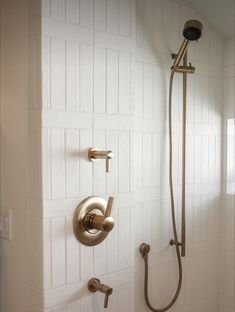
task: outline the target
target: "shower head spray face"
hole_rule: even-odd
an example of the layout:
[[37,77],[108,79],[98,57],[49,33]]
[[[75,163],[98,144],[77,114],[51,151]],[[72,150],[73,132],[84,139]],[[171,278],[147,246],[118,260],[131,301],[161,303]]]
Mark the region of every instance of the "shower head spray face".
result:
[[192,41],[198,40],[201,36],[202,32],[202,27],[203,29],[202,23],[196,20],[188,20],[184,25],[183,35],[187,40]]

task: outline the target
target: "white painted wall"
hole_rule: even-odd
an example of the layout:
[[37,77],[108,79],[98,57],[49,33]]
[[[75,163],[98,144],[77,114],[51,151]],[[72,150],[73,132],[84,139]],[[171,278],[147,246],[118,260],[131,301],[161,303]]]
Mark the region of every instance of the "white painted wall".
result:
[[[172,235],[170,217],[167,154],[167,116],[170,58],[170,52],[177,52],[182,40],[181,34],[184,21],[191,18],[199,18],[204,24],[203,38],[189,49],[189,58],[196,67],[196,74],[189,76],[188,89],[187,219],[187,256],[184,260],[184,281],[181,296],[172,311],[209,312],[219,311],[221,294],[219,248],[221,208],[222,164],[222,114],[224,67],[224,41],[207,22],[183,1],[157,0],[97,0],[43,0],[41,9],[39,0],[29,1],[29,90],[28,94],[29,136],[29,169],[29,187],[29,278],[30,295],[28,302],[30,312],[88,312],[103,311],[103,296],[88,293],[86,285],[89,278],[96,277],[115,288],[110,300],[109,311],[146,311],[143,295],[143,262],[138,252],[139,244],[144,241],[151,244],[150,269],[150,298],[157,307],[166,304],[173,293],[177,279],[175,255],[168,242]],[[107,196],[112,194],[115,198],[114,217],[117,225],[105,242],[94,248],[83,246],[75,240],[72,230],[72,215],[82,198],[93,195]],[[181,77],[177,75],[174,86],[174,180],[179,227],[180,219],[181,165],[180,161],[181,123]],[[111,174],[105,174],[103,161],[93,164],[87,161],[87,150],[93,146],[113,150],[115,156],[111,163]]]
[[223,172],[224,174],[224,188],[222,212],[222,220],[223,222],[221,236],[221,284],[220,288],[221,302],[221,311],[230,312],[234,311],[235,307],[235,268],[234,270],[235,262],[234,256],[235,238],[234,226],[235,216],[234,212],[235,208],[235,200],[234,193],[230,191],[233,189],[233,183],[229,182],[227,157],[228,147],[228,140],[235,140],[235,134],[233,129],[230,134],[227,130],[227,125],[228,119],[235,119],[235,95],[234,91],[235,83],[235,73],[234,69],[235,63],[235,40],[231,39],[226,42],[225,48],[224,77],[225,75],[224,84],[224,107],[223,111],[224,119],[224,168]]
[[20,1],[9,0],[0,2],[0,9],[1,13],[0,22],[1,35],[0,64],[0,71],[1,79],[0,83],[1,123],[1,196],[0,207],[4,210],[11,210],[12,214],[12,241],[1,239],[1,270],[0,268],[1,291],[0,308],[2,312],[12,312],[27,311],[29,299],[28,292],[28,218],[27,213],[29,205],[28,202],[28,131],[27,126],[28,122],[27,115],[27,91],[28,51],[27,47],[28,43],[27,1]]

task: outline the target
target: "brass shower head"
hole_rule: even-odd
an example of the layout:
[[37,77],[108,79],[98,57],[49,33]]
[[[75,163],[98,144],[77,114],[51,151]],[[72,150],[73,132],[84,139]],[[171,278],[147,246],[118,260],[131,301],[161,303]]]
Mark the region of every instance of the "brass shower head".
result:
[[201,22],[196,20],[188,20],[184,25],[183,35],[187,40],[192,41],[198,40],[201,36],[203,27]]
[[199,39],[201,37],[202,31],[202,27],[203,27],[201,22],[196,20],[188,20],[184,25],[183,35],[185,38],[175,59],[172,69],[176,69],[179,65],[180,63],[187,51],[188,46],[190,41],[194,41]]

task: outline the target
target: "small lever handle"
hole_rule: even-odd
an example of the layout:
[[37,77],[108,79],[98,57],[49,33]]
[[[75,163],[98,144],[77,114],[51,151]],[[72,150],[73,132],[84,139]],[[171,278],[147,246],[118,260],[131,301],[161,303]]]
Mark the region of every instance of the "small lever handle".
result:
[[106,291],[105,295],[104,304],[104,308],[107,308],[108,307],[108,303],[109,297],[112,293],[113,289],[112,291],[112,288],[110,288]]
[[88,152],[88,156],[89,160],[94,162],[99,160],[100,159],[105,159],[106,163],[106,172],[109,173],[110,171],[110,161],[113,157],[113,152],[111,151],[103,151],[96,148],[90,148]]
[[109,197],[108,200],[107,207],[105,213],[105,217],[111,217],[113,204],[114,198],[115,197]]
[[89,280],[88,285],[88,290],[95,293],[96,292],[98,291],[104,293],[105,295],[104,304],[104,308],[107,308],[108,306],[109,295],[110,296],[112,294],[113,290],[112,288],[106,285],[101,283],[99,279],[95,278],[93,278]]

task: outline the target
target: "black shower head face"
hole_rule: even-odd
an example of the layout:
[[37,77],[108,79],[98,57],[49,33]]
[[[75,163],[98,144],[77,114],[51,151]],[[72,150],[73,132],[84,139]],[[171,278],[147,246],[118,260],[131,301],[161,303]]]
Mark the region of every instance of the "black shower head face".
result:
[[183,33],[184,37],[189,40],[192,41],[198,40],[201,36],[202,32],[202,27],[203,29],[202,23],[196,20],[190,20],[185,23]]

